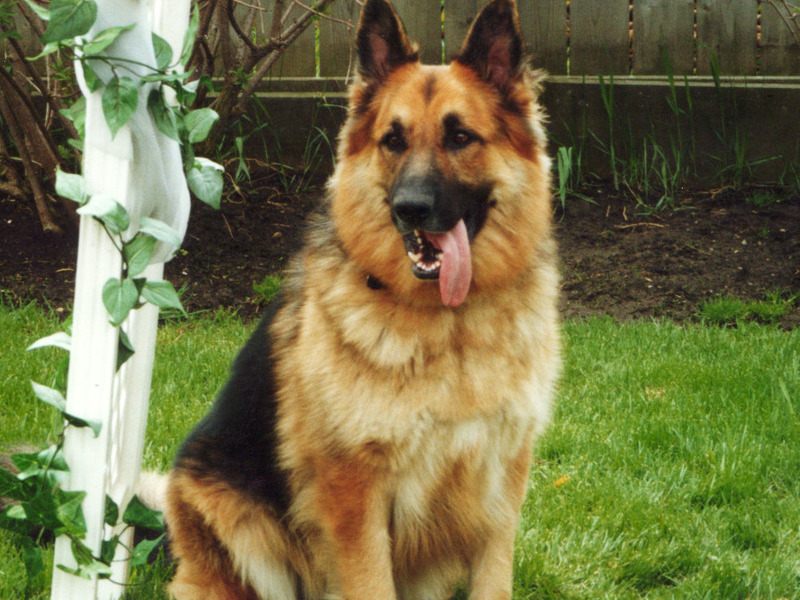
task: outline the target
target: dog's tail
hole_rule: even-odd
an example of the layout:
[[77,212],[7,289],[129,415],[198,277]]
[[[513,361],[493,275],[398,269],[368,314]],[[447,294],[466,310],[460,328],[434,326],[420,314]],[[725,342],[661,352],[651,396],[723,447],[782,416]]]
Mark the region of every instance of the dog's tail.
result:
[[[146,471],[141,473],[134,489],[134,493],[144,505],[153,510],[163,513],[166,507],[167,486],[169,474]],[[144,528],[136,527],[134,531],[134,546],[142,541],[160,539],[159,543],[154,547],[148,559],[148,564],[155,562],[159,556],[163,556],[163,560],[168,564],[173,562],[174,558],[170,551],[168,535],[161,537],[165,530],[152,530]]]
[[166,497],[168,478],[168,474],[146,471],[141,473],[135,487],[135,493],[144,505],[156,511],[164,512],[166,505]]

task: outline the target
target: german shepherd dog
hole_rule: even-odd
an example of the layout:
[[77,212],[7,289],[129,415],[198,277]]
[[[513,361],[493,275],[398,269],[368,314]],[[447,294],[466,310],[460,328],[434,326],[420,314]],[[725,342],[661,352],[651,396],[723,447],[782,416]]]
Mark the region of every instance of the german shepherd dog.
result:
[[359,73],[349,92],[348,116],[339,137],[337,164],[322,207],[310,225],[304,248],[295,259],[282,292],[237,358],[230,379],[210,411],[185,440],[168,481],[166,519],[177,570],[169,591],[178,599],[443,600],[465,585],[474,600],[507,600],[511,597],[514,536],[531,464],[532,443],[548,421],[560,361],[557,310],[558,279],[551,220],[550,161],[546,153],[538,75],[527,67],[514,0],[492,0],[477,16],[457,57],[448,66],[423,66],[389,0],[365,0],[357,32]]

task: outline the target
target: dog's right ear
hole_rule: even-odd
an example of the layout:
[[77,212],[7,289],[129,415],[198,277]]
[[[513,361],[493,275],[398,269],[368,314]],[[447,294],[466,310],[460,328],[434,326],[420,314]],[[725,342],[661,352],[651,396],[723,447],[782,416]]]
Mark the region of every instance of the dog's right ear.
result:
[[360,74],[367,80],[383,80],[393,70],[401,65],[419,60],[418,50],[408,39],[401,21],[388,0],[366,0],[361,12],[357,36],[357,44]]

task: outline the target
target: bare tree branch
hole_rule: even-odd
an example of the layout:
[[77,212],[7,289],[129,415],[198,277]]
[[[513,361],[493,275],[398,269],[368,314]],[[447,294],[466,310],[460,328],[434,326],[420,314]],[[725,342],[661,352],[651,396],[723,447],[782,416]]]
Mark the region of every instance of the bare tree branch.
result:
[[30,185],[33,193],[35,205],[43,228],[46,232],[63,233],[62,229],[54,220],[48,204],[47,196],[41,185],[35,164],[28,150],[25,139],[25,134],[21,129],[16,117],[6,99],[5,94],[0,94],[0,114],[3,114],[11,136],[16,146],[24,167],[26,180]]
[[787,0],[780,0],[781,7],[778,4],[778,0],[767,0],[767,4],[772,6],[786,25],[795,41],[796,44],[800,45],[800,24],[798,21],[798,17],[800,14],[795,6],[790,4]]
[[285,0],[275,0],[271,26],[269,34],[270,39],[275,39],[279,36],[284,19],[285,18],[284,11]]
[[230,27],[231,23],[228,17],[229,11],[232,16],[232,0],[222,0],[225,10],[220,9],[216,13],[217,17],[216,22],[218,36],[218,46],[224,68],[227,72],[234,68],[235,57],[232,48],[232,42],[230,32]]
[[292,0],[293,3],[299,6],[305,10],[310,12],[314,14],[320,18],[336,23],[342,24],[349,30],[355,26],[351,22],[336,18],[330,15],[324,14],[313,8],[304,4],[298,0]]
[[[249,6],[241,26],[241,30],[246,34],[253,31],[255,20],[258,13],[258,9]],[[237,54],[237,62],[241,63],[244,62],[249,47],[245,45],[239,47]],[[236,0],[233,2],[237,4]]]
[[234,3],[239,5],[259,11],[266,12],[267,10],[265,7],[256,5],[249,4],[240,0],[234,0]]
[[[18,2],[17,7],[28,22],[37,38],[41,38],[44,32],[44,29],[42,25],[42,21],[25,2]],[[38,5],[44,6],[37,2]]]
[[[231,26],[240,40],[253,52],[257,52],[258,48],[252,41],[248,35],[240,29],[239,25],[234,12],[234,0],[227,0],[226,5],[228,18]],[[251,11],[249,14],[253,14]]]
[[322,11],[335,0],[321,0],[317,6],[317,11],[307,10],[297,18],[283,31],[278,39],[269,43],[275,45],[275,49],[261,63],[242,91],[236,105],[236,113],[244,112],[246,106],[261,81],[266,75],[269,70],[277,61],[285,48],[303,33],[311,20],[316,16],[318,10]]
[[[214,0],[208,0],[199,4],[200,20],[198,24],[198,29],[195,38],[195,43],[188,64],[198,69],[201,73],[211,75],[214,68],[214,58],[215,53],[208,40],[212,19],[214,15],[217,4]],[[201,60],[199,57],[201,52],[205,53]]]
[[29,77],[33,85],[42,95],[45,100],[59,120],[61,124],[71,137],[75,139],[80,138],[71,120],[63,116],[61,111],[65,108],[59,97],[52,95],[47,86],[31,63],[25,59],[24,52],[15,39],[11,38],[9,40],[11,46]]
[[[8,97],[12,92],[17,100],[22,103],[27,111],[29,119],[27,120],[34,124],[37,131],[39,132],[49,151],[54,158],[55,162],[59,162],[57,146],[44,125],[36,119],[37,110],[33,104],[31,97],[21,88],[16,80],[4,69],[0,69],[0,77],[3,81],[0,84],[1,88],[5,84],[5,93]],[[29,137],[23,135],[23,140]],[[33,134],[32,130],[26,133]]]

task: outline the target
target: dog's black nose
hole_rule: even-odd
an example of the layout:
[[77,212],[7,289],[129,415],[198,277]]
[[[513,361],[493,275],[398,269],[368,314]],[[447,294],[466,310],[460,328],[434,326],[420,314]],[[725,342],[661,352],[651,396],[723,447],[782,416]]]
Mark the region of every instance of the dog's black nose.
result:
[[422,229],[430,225],[430,221],[434,213],[436,205],[436,188],[434,183],[429,177],[407,176],[401,178],[393,190],[391,201],[392,216],[395,224],[399,230],[404,231],[415,229]]
[[424,197],[412,196],[411,197],[395,198],[392,207],[393,213],[396,218],[396,223],[404,225],[407,229],[421,228],[429,218],[433,211],[433,202]]

